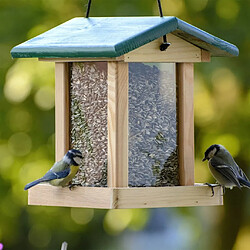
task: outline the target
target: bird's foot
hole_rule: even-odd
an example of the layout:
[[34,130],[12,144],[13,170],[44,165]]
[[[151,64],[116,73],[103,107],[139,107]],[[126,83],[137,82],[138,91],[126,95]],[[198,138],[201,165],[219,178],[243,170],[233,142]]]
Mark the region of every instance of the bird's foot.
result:
[[72,191],[76,186],[83,186],[79,183],[80,184],[76,184],[70,183],[68,187],[70,188],[68,189]]
[[221,185],[219,184],[214,184],[208,183],[204,183],[204,185],[206,185],[210,187],[212,192],[211,198],[212,197],[214,196],[214,187],[219,186]]

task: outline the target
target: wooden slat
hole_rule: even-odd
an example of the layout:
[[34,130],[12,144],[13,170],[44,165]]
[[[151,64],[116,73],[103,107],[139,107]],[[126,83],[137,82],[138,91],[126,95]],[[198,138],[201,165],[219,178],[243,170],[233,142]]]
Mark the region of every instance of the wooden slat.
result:
[[117,200],[114,200],[113,208],[145,208],[168,207],[177,207],[200,206],[206,206],[223,205],[223,200],[222,191],[221,187],[214,187],[214,194],[213,198],[212,196],[211,188],[205,186],[176,186],[174,187],[159,187],[137,188],[129,188],[119,189],[115,190],[116,194]]
[[194,84],[194,71],[192,63],[178,63],[176,66],[176,76],[178,91],[178,133],[179,155],[179,161],[180,185],[194,185],[194,111],[193,100],[194,96],[193,92]]
[[204,206],[223,205],[223,192],[221,187],[214,187],[214,196],[212,197],[211,188],[205,185],[186,186],[164,187],[116,188],[88,187],[77,187],[72,190],[66,187],[64,188],[51,186],[48,184],[40,184],[28,190],[28,204],[31,205],[54,206],[69,207],[82,207],[107,209],[130,208],[145,208],[168,207]]
[[167,38],[171,44],[166,51],[160,51],[159,47],[162,43],[162,38],[157,39],[143,46],[128,53],[124,55],[124,61],[127,62],[202,62],[201,52],[202,54],[201,49],[193,45],[178,37],[168,33]]
[[55,133],[56,161],[61,160],[64,155],[69,149],[69,63],[55,63]]
[[40,184],[28,190],[28,204],[31,205],[54,206],[69,207],[80,207],[97,208],[101,208],[105,209],[112,208],[112,189],[96,187],[76,187],[71,190],[65,186],[65,188],[52,186],[48,184]]
[[121,62],[109,62],[108,65],[108,187],[128,187],[128,64]]
[[119,56],[121,57],[112,57],[108,58],[101,57],[85,58],[53,58],[38,58],[39,61],[52,62],[83,62],[100,61],[122,61],[124,60],[124,56]]
[[201,58],[202,62],[210,62],[211,60],[211,53],[210,52],[205,50],[201,50]]

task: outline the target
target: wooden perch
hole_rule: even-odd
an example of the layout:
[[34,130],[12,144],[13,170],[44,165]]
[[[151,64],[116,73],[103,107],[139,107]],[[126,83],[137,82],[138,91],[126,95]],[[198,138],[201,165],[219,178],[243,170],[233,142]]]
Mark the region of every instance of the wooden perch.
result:
[[92,187],[75,187],[72,191],[67,188],[55,187],[48,184],[40,184],[30,189],[29,188],[28,204],[31,205],[56,206],[69,207],[77,207],[96,208],[109,209],[132,208],[145,208],[168,207],[208,206],[217,205],[223,205],[223,195],[222,188],[219,186],[214,188],[214,196],[212,197],[211,188],[206,185],[200,184],[193,186],[156,187],[124,188]]

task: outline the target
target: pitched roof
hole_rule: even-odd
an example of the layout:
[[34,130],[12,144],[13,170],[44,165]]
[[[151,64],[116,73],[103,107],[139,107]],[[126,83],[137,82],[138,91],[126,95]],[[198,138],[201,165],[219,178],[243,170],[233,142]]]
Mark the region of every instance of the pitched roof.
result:
[[171,33],[197,46],[210,52],[212,56],[236,56],[240,53],[237,47],[187,23],[175,17],[105,17],[83,18],[74,18],[13,48],[11,54],[13,58],[35,57],[42,58],[87,57],[117,57],[129,52],[166,34]]

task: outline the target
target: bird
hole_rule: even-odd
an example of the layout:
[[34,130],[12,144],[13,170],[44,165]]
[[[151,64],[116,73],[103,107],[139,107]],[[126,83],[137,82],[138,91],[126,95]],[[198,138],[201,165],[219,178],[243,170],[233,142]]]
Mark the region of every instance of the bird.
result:
[[55,186],[60,186],[64,187],[68,185],[76,174],[78,172],[80,163],[83,158],[82,153],[78,150],[74,149],[70,149],[65,155],[62,160],[56,162],[44,176],[32,182],[27,184],[24,188],[24,190],[27,190],[32,187],[38,184],[43,182],[47,182],[52,185]]
[[[233,189],[233,187],[237,187],[241,189],[243,187],[245,187],[250,188],[250,183],[248,178],[241,168],[239,167],[229,152],[223,145],[217,144],[213,144],[206,150],[204,155],[205,155],[202,161],[204,162],[204,161],[208,160],[208,165],[211,173],[218,183],[220,185],[223,187],[223,191],[225,192],[225,188],[228,188]],[[211,184],[207,183],[205,184],[209,185],[212,189],[212,193],[214,194]]]

